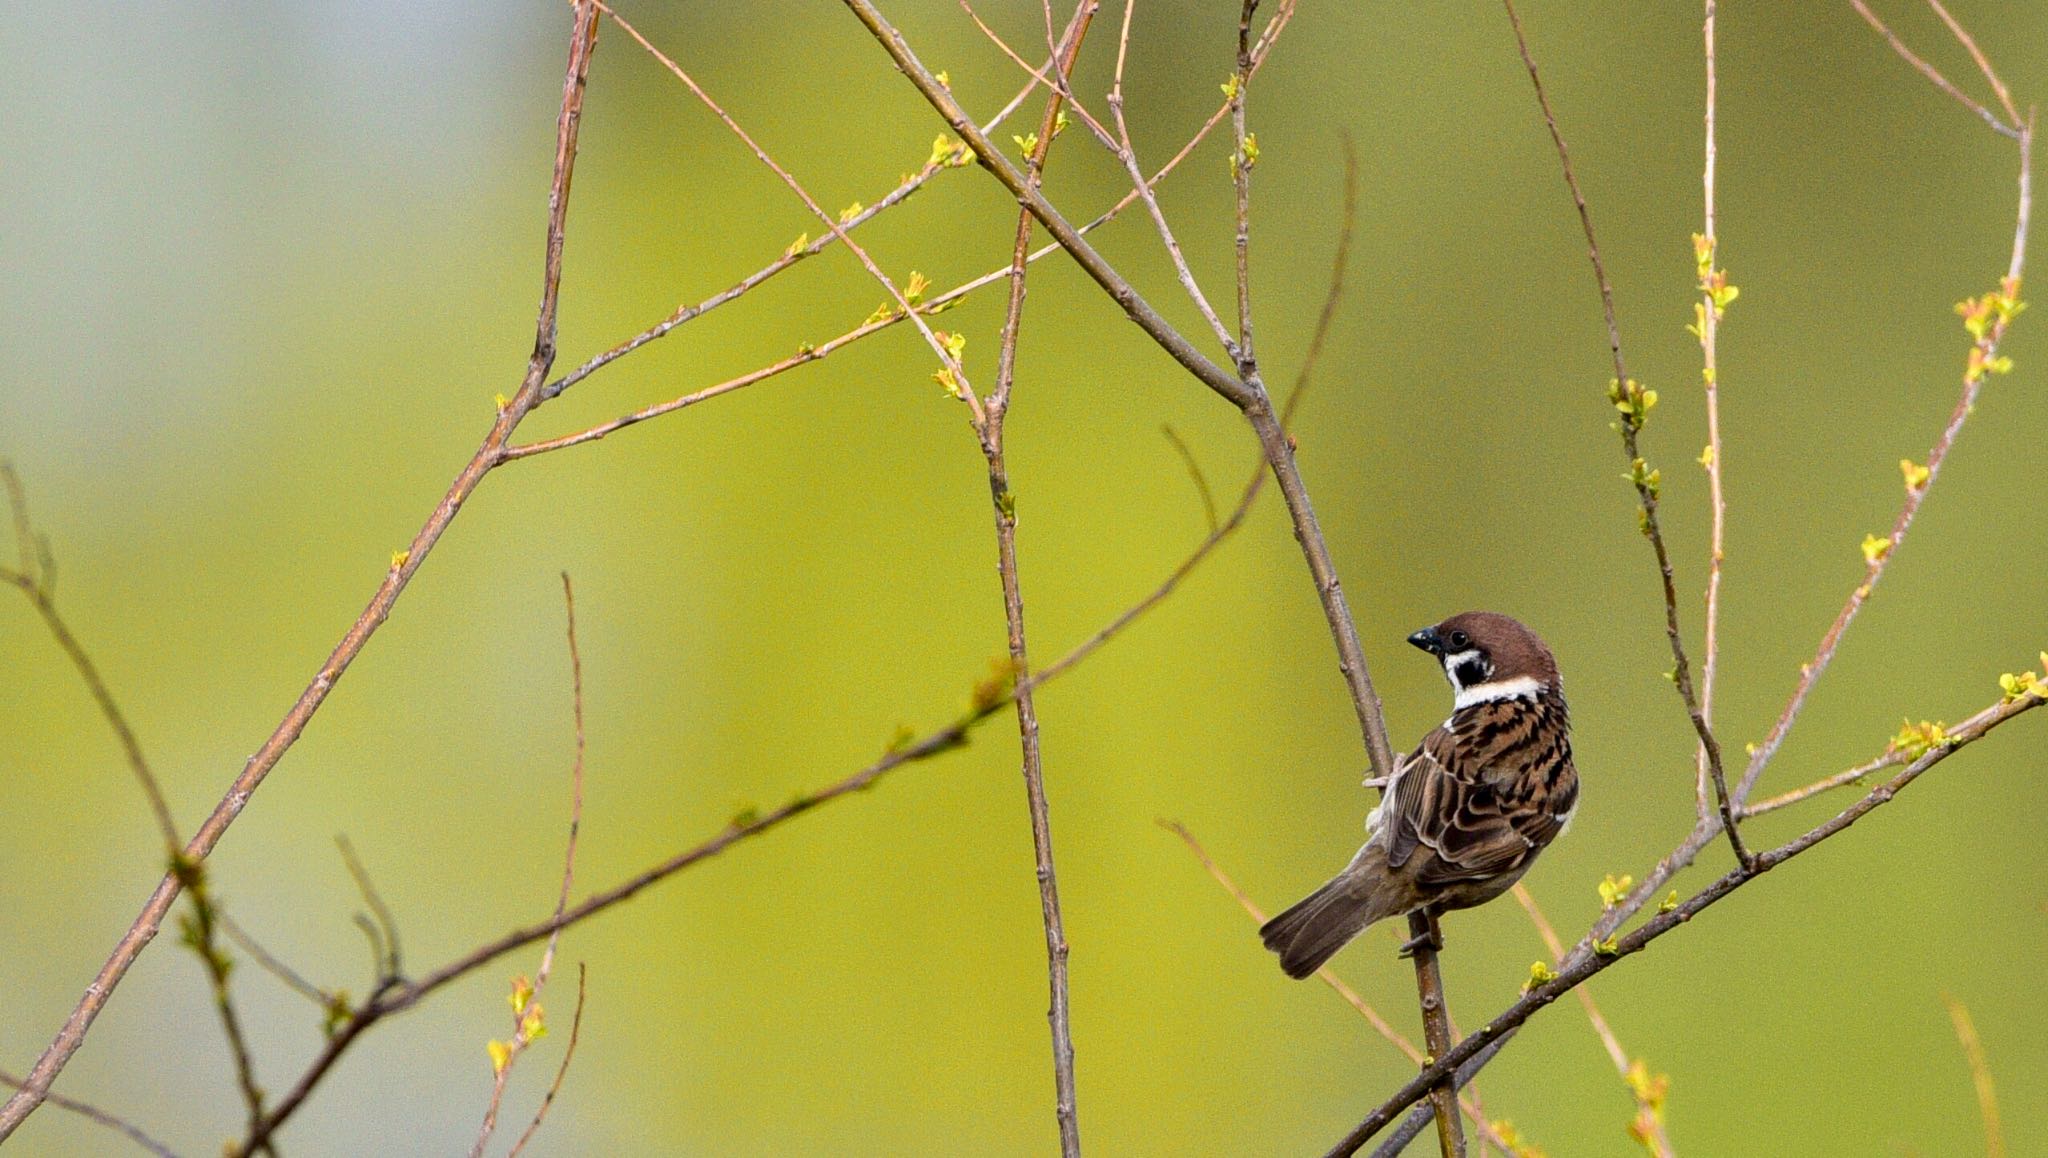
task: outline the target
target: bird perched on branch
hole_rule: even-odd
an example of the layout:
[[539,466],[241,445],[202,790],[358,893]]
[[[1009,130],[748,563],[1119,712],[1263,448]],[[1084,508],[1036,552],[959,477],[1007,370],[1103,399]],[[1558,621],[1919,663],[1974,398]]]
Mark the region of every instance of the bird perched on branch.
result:
[[[1326,885],[1261,927],[1261,937],[1290,977],[1305,978],[1371,924],[1389,917],[1421,911],[1431,920],[1444,911],[1477,906],[1505,892],[1530,868],[1539,852],[1569,826],[1578,801],[1578,780],[1571,755],[1568,713],[1554,656],[1538,636],[1513,618],[1492,612],[1467,612],[1412,634],[1408,642],[1438,658],[1455,693],[1453,713],[1412,753],[1397,760],[1378,806],[1367,819],[1368,839],[1346,868]],[[1404,945],[1404,956],[1419,948],[1420,939]]]

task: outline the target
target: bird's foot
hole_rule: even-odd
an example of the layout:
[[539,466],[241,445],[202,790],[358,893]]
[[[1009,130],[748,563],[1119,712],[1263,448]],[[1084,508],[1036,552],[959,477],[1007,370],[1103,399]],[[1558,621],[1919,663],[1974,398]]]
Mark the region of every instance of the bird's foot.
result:
[[1402,943],[1397,954],[1400,959],[1411,959],[1425,947],[1436,953],[1443,949],[1444,942],[1440,926],[1434,913],[1428,913],[1426,917],[1426,930]]

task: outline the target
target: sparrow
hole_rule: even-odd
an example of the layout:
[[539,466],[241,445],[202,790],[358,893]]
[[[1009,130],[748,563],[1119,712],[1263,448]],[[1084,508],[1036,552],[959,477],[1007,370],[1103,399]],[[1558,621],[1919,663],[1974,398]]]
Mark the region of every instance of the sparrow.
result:
[[1539,852],[1568,827],[1578,804],[1578,782],[1570,746],[1568,712],[1554,655],[1536,634],[1515,619],[1493,612],[1466,612],[1411,634],[1408,642],[1438,659],[1455,694],[1452,715],[1397,764],[1383,786],[1383,798],[1367,819],[1368,840],[1342,872],[1311,895],[1263,925],[1260,936],[1291,978],[1306,978],[1367,927],[1386,918],[1421,911],[1432,920],[1442,912],[1480,905],[1504,893],[1529,870]]

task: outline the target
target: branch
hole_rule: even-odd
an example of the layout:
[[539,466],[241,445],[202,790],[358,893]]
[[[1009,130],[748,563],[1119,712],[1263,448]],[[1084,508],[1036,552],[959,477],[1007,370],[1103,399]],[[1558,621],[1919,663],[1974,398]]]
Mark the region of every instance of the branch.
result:
[[[978,428],[992,500],[1009,661],[1016,683],[1013,691],[1046,948],[1050,999],[1048,1017],[1051,1031],[1058,1127],[1062,1155],[1075,1158],[1080,1154],[1068,970],[1069,945],[1064,931],[1043,775],[1040,732],[1031,683],[1017,554],[1015,501],[1005,463],[1003,433],[1015,375],[1033,222],[1027,209],[1018,214],[1009,273],[1010,289],[999,349],[997,380]],[[1080,0],[1054,58],[1059,83],[1047,100],[1034,145],[1027,159],[1027,182],[1036,191],[1055,135],[1066,82],[1098,6],[1095,0]]]
[[1944,1000],[1971,1072],[1983,1125],[1987,1158],[2004,1158],[2006,1152],[1995,1086],[1982,1045],[1967,1007],[1953,996],[1944,995]]
[[[493,1064],[493,1085],[485,1116],[470,1152],[470,1158],[480,1158],[495,1128],[506,1085],[515,1062],[547,1029],[540,1000],[551,973],[559,942],[562,914],[567,905],[573,878],[584,796],[585,738],[582,666],[577,638],[573,586],[567,572],[561,573],[567,618],[566,634],[571,667],[574,734],[571,813],[560,888],[554,915],[554,925],[532,983],[521,977],[513,981],[513,1033],[507,1042],[491,1041],[489,1049]],[[581,969],[575,1022],[579,1028],[584,997]],[[538,1115],[517,1144],[521,1147],[539,1125]],[[561,1070],[565,1073],[568,1061],[565,1055]],[[561,1076],[559,1072],[554,1086],[559,1087]],[[546,1102],[553,1101],[552,1089]],[[575,1041],[572,1029],[571,1053]]]
[[[1326,965],[1314,974],[1358,1012],[1377,1033],[1417,1065],[1425,1064],[1426,1055],[1382,1017],[1374,1007]],[[1180,822],[1159,819],[1154,822],[1181,840],[1205,871],[1232,897],[1257,925],[1264,925],[1268,915],[1209,855],[1194,835]],[[1487,1144],[1509,1152],[1509,1144],[1487,1120],[1474,1101],[1461,1098],[1459,1107]]]
[[[578,0],[557,127],[557,148],[550,192],[543,291],[533,350],[519,391],[498,414],[481,448],[462,470],[405,552],[399,553],[371,600],[312,680],[183,849],[184,859],[196,863],[208,856],[270,772],[298,738],[347,669],[389,615],[390,610],[483,477],[498,464],[512,432],[536,404],[553,359],[565,220],[588,65],[595,45],[596,10],[592,0]],[[82,1044],[92,1024],[137,957],[154,936],[183,887],[176,873],[166,873],[20,1088],[0,1110],[0,1142],[4,1142],[46,1097],[53,1082]]]
[[[1646,1082],[1639,1082],[1634,1078],[1630,1059],[1588,988],[1583,986],[1573,990],[1617,1072],[1629,1089],[1638,1106],[1638,1116],[1631,1124],[1631,1130],[1657,1158],[1673,1158],[1674,1152],[1664,1125],[1662,1097],[1652,1098]],[[1566,953],[1554,927],[1526,886],[1518,881],[1511,891],[1536,928],[1554,964],[1563,964]]]
[[1579,217],[1588,246],[1588,255],[1601,299],[1615,375],[1609,394],[1622,416],[1616,424],[1631,468],[1630,478],[1638,494],[1641,529],[1652,547],[1661,583],[1669,645],[1674,658],[1672,678],[1698,737],[1716,793],[1721,823],[1740,866],[1750,867],[1753,859],[1741,838],[1726,781],[1719,744],[1695,695],[1678,617],[1674,572],[1658,519],[1658,475],[1647,469],[1639,450],[1638,436],[1646,414],[1656,401],[1655,391],[1646,391],[1628,375],[1621,345],[1612,288],[1601,257],[1588,208],[1513,1],[1503,0],[1517,43]]
[[577,1001],[574,1011],[569,1039],[554,1079],[527,1128],[507,1154],[507,1158],[517,1158],[535,1135],[558,1096],[580,1040],[580,1028],[585,1004],[587,975],[583,965],[579,962]]
[[100,712],[119,742],[130,768],[144,792],[166,847],[176,850],[181,842],[165,796],[133,731],[94,664],[55,607],[54,567],[46,542],[34,532],[24,487],[11,463],[0,460],[0,483],[6,487],[17,539],[18,569],[0,568],[0,580],[16,586],[29,599],[57,643],[77,671]]
[[[48,1093],[43,1100],[60,1109],[75,1113],[91,1121],[122,1133],[139,1146],[160,1158],[178,1158],[177,1153],[128,1121],[85,1102],[55,1093]],[[20,1090],[25,1084],[23,1080],[0,1070],[0,1085]]]
[[2010,124],[2000,120],[1988,107],[1961,91],[1938,70],[1913,52],[1860,0],[1849,0],[1852,6],[1872,28],[1884,36],[1896,53],[1942,91],[1979,116],[1994,130],[2015,140],[2020,140],[2025,130],[2005,88],[1973,41],[1938,2],[1932,5],[1959,40],[1966,46],[1992,84],[2012,120]]
[[[1718,364],[1718,327],[1727,303],[1734,299],[1735,290],[1727,285],[1726,272],[1718,268],[1718,239],[1716,223],[1717,105],[1717,70],[1715,50],[1716,0],[1705,0],[1703,27],[1705,86],[1703,189],[1703,231],[1694,241],[1702,297],[1696,309],[1696,331],[1702,350],[1702,375],[1709,440],[1702,457],[1708,475],[1711,524],[1699,706],[1701,719],[1711,727],[1719,651],[1719,622],[1726,512],[1723,484],[1724,451],[1720,426]],[[1709,780],[1720,771],[1711,765],[1704,741],[1696,754],[1696,799],[1698,815],[1707,815]],[[1716,786],[1716,800],[1726,798],[1725,775]],[[1739,808],[1730,814],[1740,820]]]
[[1594,975],[1639,952],[1660,937],[1680,927],[1729,894],[1841,832],[1893,798],[1920,775],[2006,721],[2048,703],[2048,687],[1985,709],[1911,762],[1903,770],[1833,818],[1785,844],[1757,855],[1754,870],[1739,866],[1677,906],[1661,912],[1633,932],[1602,943],[1595,952],[1572,956],[1554,978],[1535,986],[1500,1015],[1464,1039],[1378,1107],[1328,1153],[1327,1158],[1353,1154],[1404,1110],[1467,1060]]
[[[1998,290],[1959,304],[1973,341],[1957,402],[1921,468],[1905,461],[1907,492],[1888,536],[1865,540],[1866,569],[1862,582],[1854,588],[1820,642],[1814,658],[1801,668],[1801,677],[1764,743],[1754,748],[1737,789],[1736,801],[1745,801],[1797,719],[1812,688],[1831,663],[1842,636],[1883,577],[1970,415],[1988,375],[2010,367],[1997,353],[2012,317],[2021,307],[2019,300],[2031,206],[2031,150],[2034,126],[2031,117],[2011,134],[2017,141],[2019,156],[2018,195],[2014,236],[2006,274]],[[1996,130],[2007,128],[1979,106],[1962,97],[1944,77],[1911,53],[1857,0],[1850,1],[1902,54],[1941,88],[1984,114]],[[1950,26],[1978,60],[2002,95],[2004,88],[1967,35],[1950,20]]]

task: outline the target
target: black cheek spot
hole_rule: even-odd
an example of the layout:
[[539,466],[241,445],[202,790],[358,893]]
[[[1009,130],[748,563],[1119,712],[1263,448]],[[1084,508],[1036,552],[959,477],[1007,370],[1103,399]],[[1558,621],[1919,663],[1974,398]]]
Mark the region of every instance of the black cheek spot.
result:
[[1485,662],[1477,658],[1461,662],[1454,670],[1454,678],[1460,688],[1469,688],[1486,682],[1488,671]]

